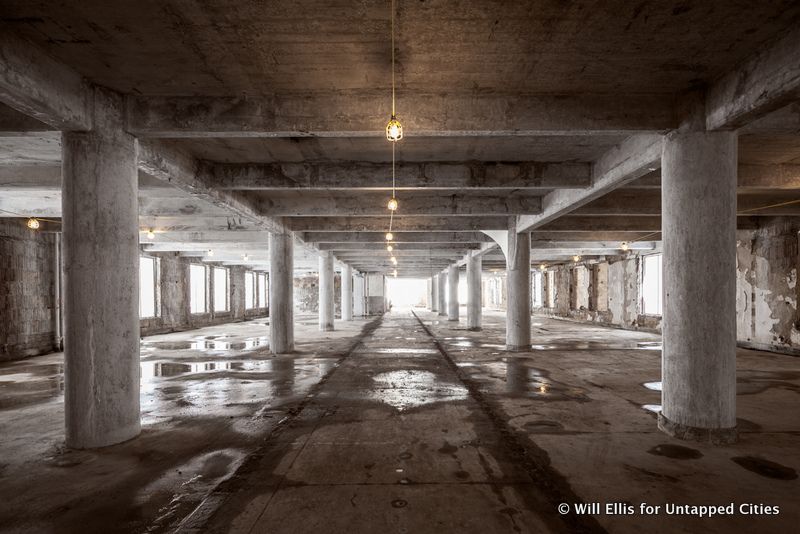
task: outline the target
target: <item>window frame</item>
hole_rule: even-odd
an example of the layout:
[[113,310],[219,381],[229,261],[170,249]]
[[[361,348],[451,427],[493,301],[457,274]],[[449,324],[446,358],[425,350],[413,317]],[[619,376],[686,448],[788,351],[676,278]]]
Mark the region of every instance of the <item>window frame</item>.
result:
[[245,310],[249,310],[256,309],[258,304],[257,300],[256,283],[257,276],[255,272],[251,271],[245,271]]
[[[194,263],[189,265],[189,310],[191,315],[199,315],[209,313],[209,271],[208,266]],[[203,270],[203,294],[204,298],[203,303],[203,309],[200,311],[195,311],[194,287],[192,283],[193,279],[192,272],[198,272],[198,268]]]
[[[231,311],[230,300],[230,290],[231,286],[230,281],[230,269],[224,267],[212,266],[213,291],[212,306],[213,313],[226,313]],[[224,282],[225,288],[223,293],[221,293],[218,287],[218,274],[221,273],[224,277]],[[221,307],[217,301],[220,294],[223,295],[224,302]]]

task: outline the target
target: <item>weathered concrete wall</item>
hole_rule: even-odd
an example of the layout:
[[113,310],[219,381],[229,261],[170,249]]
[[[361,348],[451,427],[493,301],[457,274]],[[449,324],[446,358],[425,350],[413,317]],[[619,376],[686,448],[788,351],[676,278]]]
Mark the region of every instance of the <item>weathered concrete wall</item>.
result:
[[55,278],[56,274],[55,259],[56,235],[31,230],[26,227],[26,220],[2,218],[0,222],[0,361],[15,359],[51,352],[57,349],[55,314]]
[[798,327],[797,294],[798,233],[800,222],[787,218],[773,218],[765,221],[757,231],[737,231],[737,337],[740,344],[755,348],[795,353],[800,353],[800,331]]
[[[302,313],[318,313],[319,309],[319,277],[315,274],[294,278],[294,292],[295,308]],[[334,273],[334,295],[335,315],[341,318],[341,277],[339,273]]]

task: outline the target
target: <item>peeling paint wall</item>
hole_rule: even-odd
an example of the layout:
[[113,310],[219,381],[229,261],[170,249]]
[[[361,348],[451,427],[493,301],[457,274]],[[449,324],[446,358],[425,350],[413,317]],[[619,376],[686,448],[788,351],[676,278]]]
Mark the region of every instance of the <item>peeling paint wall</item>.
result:
[[789,218],[766,218],[758,230],[737,232],[737,336],[740,344],[755,348],[785,352],[800,353],[800,333],[798,329],[797,296],[798,233],[800,222]]

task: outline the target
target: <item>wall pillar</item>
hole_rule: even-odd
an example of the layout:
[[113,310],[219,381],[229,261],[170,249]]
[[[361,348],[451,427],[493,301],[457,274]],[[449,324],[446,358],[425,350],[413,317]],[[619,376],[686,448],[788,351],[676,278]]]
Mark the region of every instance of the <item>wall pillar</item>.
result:
[[441,272],[437,275],[438,283],[438,316],[447,316],[446,281],[447,276],[445,272]]
[[513,222],[508,234],[507,280],[507,321],[506,344],[508,350],[529,350],[531,341],[530,290],[530,233],[517,234]]
[[352,269],[349,265],[345,265],[342,267],[341,278],[341,315],[343,321],[353,321],[353,282]]
[[334,315],[335,311],[334,302],[334,274],[333,257],[331,251],[324,251],[319,253],[319,327],[321,331],[330,331],[334,330]]
[[736,440],[736,369],[736,226],[737,138],[734,132],[674,132],[665,139],[662,158],[663,308],[662,411],[659,415],[658,427],[673,437],[727,444]]
[[137,141],[123,130],[123,100],[101,90],[93,92],[96,104],[95,129],[82,133],[64,132],[62,139],[62,215],[64,255],[65,415],[66,445],[72,448],[95,448],[114,444],[136,437],[140,431],[140,372],[139,349],[138,198]]
[[270,331],[269,340],[271,352],[275,354],[289,353],[294,349],[293,294],[293,237],[291,232],[270,234],[269,249],[270,262],[269,283],[269,321]]
[[458,322],[459,318],[458,283],[459,283],[459,267],[456,265],[451,265],[448,269],[448,320]]
[[482,318],[482,279],[481,275],[482,269],[482,256],[478,255],[470,255],[467,260],[467,328],[473,331],[477,331],[481,330]]

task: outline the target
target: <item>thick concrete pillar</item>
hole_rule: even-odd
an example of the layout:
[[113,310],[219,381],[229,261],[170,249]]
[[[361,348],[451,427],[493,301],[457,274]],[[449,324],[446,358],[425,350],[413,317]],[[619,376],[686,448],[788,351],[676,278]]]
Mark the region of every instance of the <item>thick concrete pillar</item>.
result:
[[736,374],[735,370],[736,330],[736,232],[737,138],[733,132],[675,132],[665,140],[662,158],[663,309],[662,406],[658,427],[668,434],[679,438],[725,443],[736,440]]
[[459,321],[459,316],[458,286],[459,280],[459,267],[456,265],[451,265],[448,269],[448,321]]
[[354,276],[353,285],[354,288],[353,293],[353,314],[358,317],[362,317],[366,315],[365,302],[365,276],[359,272]]
[[447,316],[446,281],[447,276],[445,272],[441,272],[437,275],[438,281],[438,316]]
[[64,133],[62,139],[62,209],[64,267],[65,419],[66,445],[71,448],[95,448],[122,442],[137,436],[140,432],[139,291],[138,204],[137,141],[123,131],[123,101],[98,89],[93,96],[97,105],[95,130],[84,133]]
[[270,234],[269,250],[270,262],[269,315],[270,335],[269,339],[271,352],[275,354],[290,353],[294,348],[293,295],[293,237],[291,232]]
[[467,329],[477,331],[481,330],[482,318],[482,280],[481,276],[482,268],[482,256],[474,256],[470,255],[467,261]]
[[352,268],[348,265],[344,265],[341,274],[341,313],[343,321],[353,321],[353,285]]
[[439,308],[438,304],[439,300],[439,279],[437,274],[431,278],[432,290],[432,298],[430,307],[432,312],[437,312]]
[[530,312],[530,233],[517,234],[513,224],[508,235],[507,280],[507,321],[506,344],[508,350],[526,350],[530,348],[531,321]]
[[319,327],[321,331],[330,331],[334,330],[334,315],[335,311],[334,302],[334,274],[333,257],[331,251],[322,251],[319,256],[319,303],[318,307],[319,315]]
[[431,311],[433,307],[432,303],[433,291],[432,279],[427,279],[426,308]]

